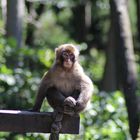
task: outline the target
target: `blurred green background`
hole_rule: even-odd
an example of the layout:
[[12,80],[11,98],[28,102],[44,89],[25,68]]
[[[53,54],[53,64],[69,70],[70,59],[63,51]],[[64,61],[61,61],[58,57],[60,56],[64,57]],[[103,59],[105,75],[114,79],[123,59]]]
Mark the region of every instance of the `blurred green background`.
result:
[[[0,3],[0,109],[16,109],[27,110],[32,108],[41,78],[46,71],[51,67],[54,59],[54,49],[61,44],[68,43],[72,43],[76,44],[81,52],[80,58],[79,60],[85,71],[93,81],[95,90],[91,100],[91,104],[87,108],[85,112],[80,114],[81,118],[80,135],[60,135],[60,140],[131,140],[136,138],[140,120],[140,35],[140,0],[57,0],[1,0]],[[48,139],[48,134],[31,133],[21,134],[0,132],[0,140],[43,140]],[[44,101],[41,111],[52,111],[47,102],[48,101]]]

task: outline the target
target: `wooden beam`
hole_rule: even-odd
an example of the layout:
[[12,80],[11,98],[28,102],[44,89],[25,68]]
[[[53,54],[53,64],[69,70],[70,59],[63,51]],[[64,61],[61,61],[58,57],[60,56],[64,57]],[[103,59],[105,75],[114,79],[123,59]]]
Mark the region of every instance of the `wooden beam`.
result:
[[[51,125],[53,121],[53,116],[52,118],[53,113],[51,112],[32,112],[28,111],[12,110],[0,110],[0,131],[13,132],[17,132],[21,133],[28,132],[35,132],[46,133],[50,133],[51,127]],[[60,133],[65,134],[78,134],[79,132],[79,123],[80,119],[79,116],[75,117],[70,116],[66,115],[64,115],[62,122],[62,128],[60,132]]]

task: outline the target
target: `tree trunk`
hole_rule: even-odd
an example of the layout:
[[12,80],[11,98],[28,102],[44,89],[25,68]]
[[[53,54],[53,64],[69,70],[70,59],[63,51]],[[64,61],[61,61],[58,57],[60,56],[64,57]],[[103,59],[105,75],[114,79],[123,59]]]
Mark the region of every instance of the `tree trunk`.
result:
[[7,0],[7,13],[6,28],[6,35],[7,37],[11,37],[15,38],[15,39],[17,42],[17,46],[20,47],[22,46],[22,23],[24,12],[24,0]]
[[75,34],[74,37],[75,37],[77,41],[81,42],[85,41],[86,35],[85,20],[85,5],[79,5],[77,6],[72,9],[73,13],[73,26],[75,30]]
[[27,26],[27,33],[25,41],[25,45],[26,44],[30,47],[34,47],[34,33],[36,29],[35,23],[38,22],[39,19],[44,11],[45,7],[45,5],[41,3],[35,8],[34,7],[34,3],[32,2],[30,2],[26,0],[26,3],[25,3],[28,13],[29,20]]
[[136,76],[137,78],[136,71],[135,59],[134,57],[133,44],[130,26],[130,23],[128,13],[127,4],[127,0],[110,0],[111,9],[114,13],[115,11],[114,18],[114,25],[115,29],[114,34],[116,39],[114,43],[115,44],[117,45],[116,50],[116,59],[117,75],[119,82],[120,87],[122,90],[124,94],[127,108],[128,112],[128,116],[129,122],[130,132],[132,136],[133,140],[135,140],[137,135],[137,131],[139,126],[138,107],[138,104],[136,94],[137,81]]
[[89,0],[85,0],[87,1],[82,2],[74,7],[72,8],[73,16],[72,23],[74,28],[73,35],[78,42],[87,42],[87,34],[91,25],[91,5]]
[[109,39],[108,44],[105,51],[106,55],[106,61],[105,68],[103,76],[103,79],[101,83],[101,90],[107,91],[108,92],[115,91],[117,88],[117,81],[116,66],[115,61],[116,63],[115,57],[116,59],[115,54],[115,49],[116,47],[114,43],[115,39],[114,31],[114,27],[112,26],[112,22],[111,25],[109,35]]

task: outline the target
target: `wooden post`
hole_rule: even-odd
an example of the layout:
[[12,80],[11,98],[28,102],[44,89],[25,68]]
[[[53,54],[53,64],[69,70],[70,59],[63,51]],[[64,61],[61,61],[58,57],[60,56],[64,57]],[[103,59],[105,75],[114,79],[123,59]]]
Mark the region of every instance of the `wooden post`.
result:
[[[51,112],[32,112],[28,111],[12,110],[0,110],[0,131],[13,132],[17,132],[22,133],[26,132],[51,133],[51,127],[54,120],[53,119],[53,113]],[[63,115],[62,123],[62,127],[60,131],[60,133],[65,134],[79,134],[79,123],[80,119],[79,116],[74,117],[76,116]],[[59,140],[59,137],[58,138]]]

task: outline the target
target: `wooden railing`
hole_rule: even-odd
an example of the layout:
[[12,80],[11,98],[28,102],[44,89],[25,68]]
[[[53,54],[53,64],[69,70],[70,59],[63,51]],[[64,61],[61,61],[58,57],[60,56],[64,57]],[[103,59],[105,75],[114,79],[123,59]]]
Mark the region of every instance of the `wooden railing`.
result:
[[[53,117],[53,113],[51,112],[32,112],[28,111],[12,110],[0,110],[0,131],[15,132],[24,133],[26,132],[51,133],[51,127],[54,120]],[[61,122],[62,126],[60,133],[65,134],[78,134],[79,132],[79,123],[80,119],[79,116],[75,116],[63,115],[63,118]],[[59,139],[59,135],[58,138],[56,139]],[[53,140],[53,139],[54,138],[50,139]]]

